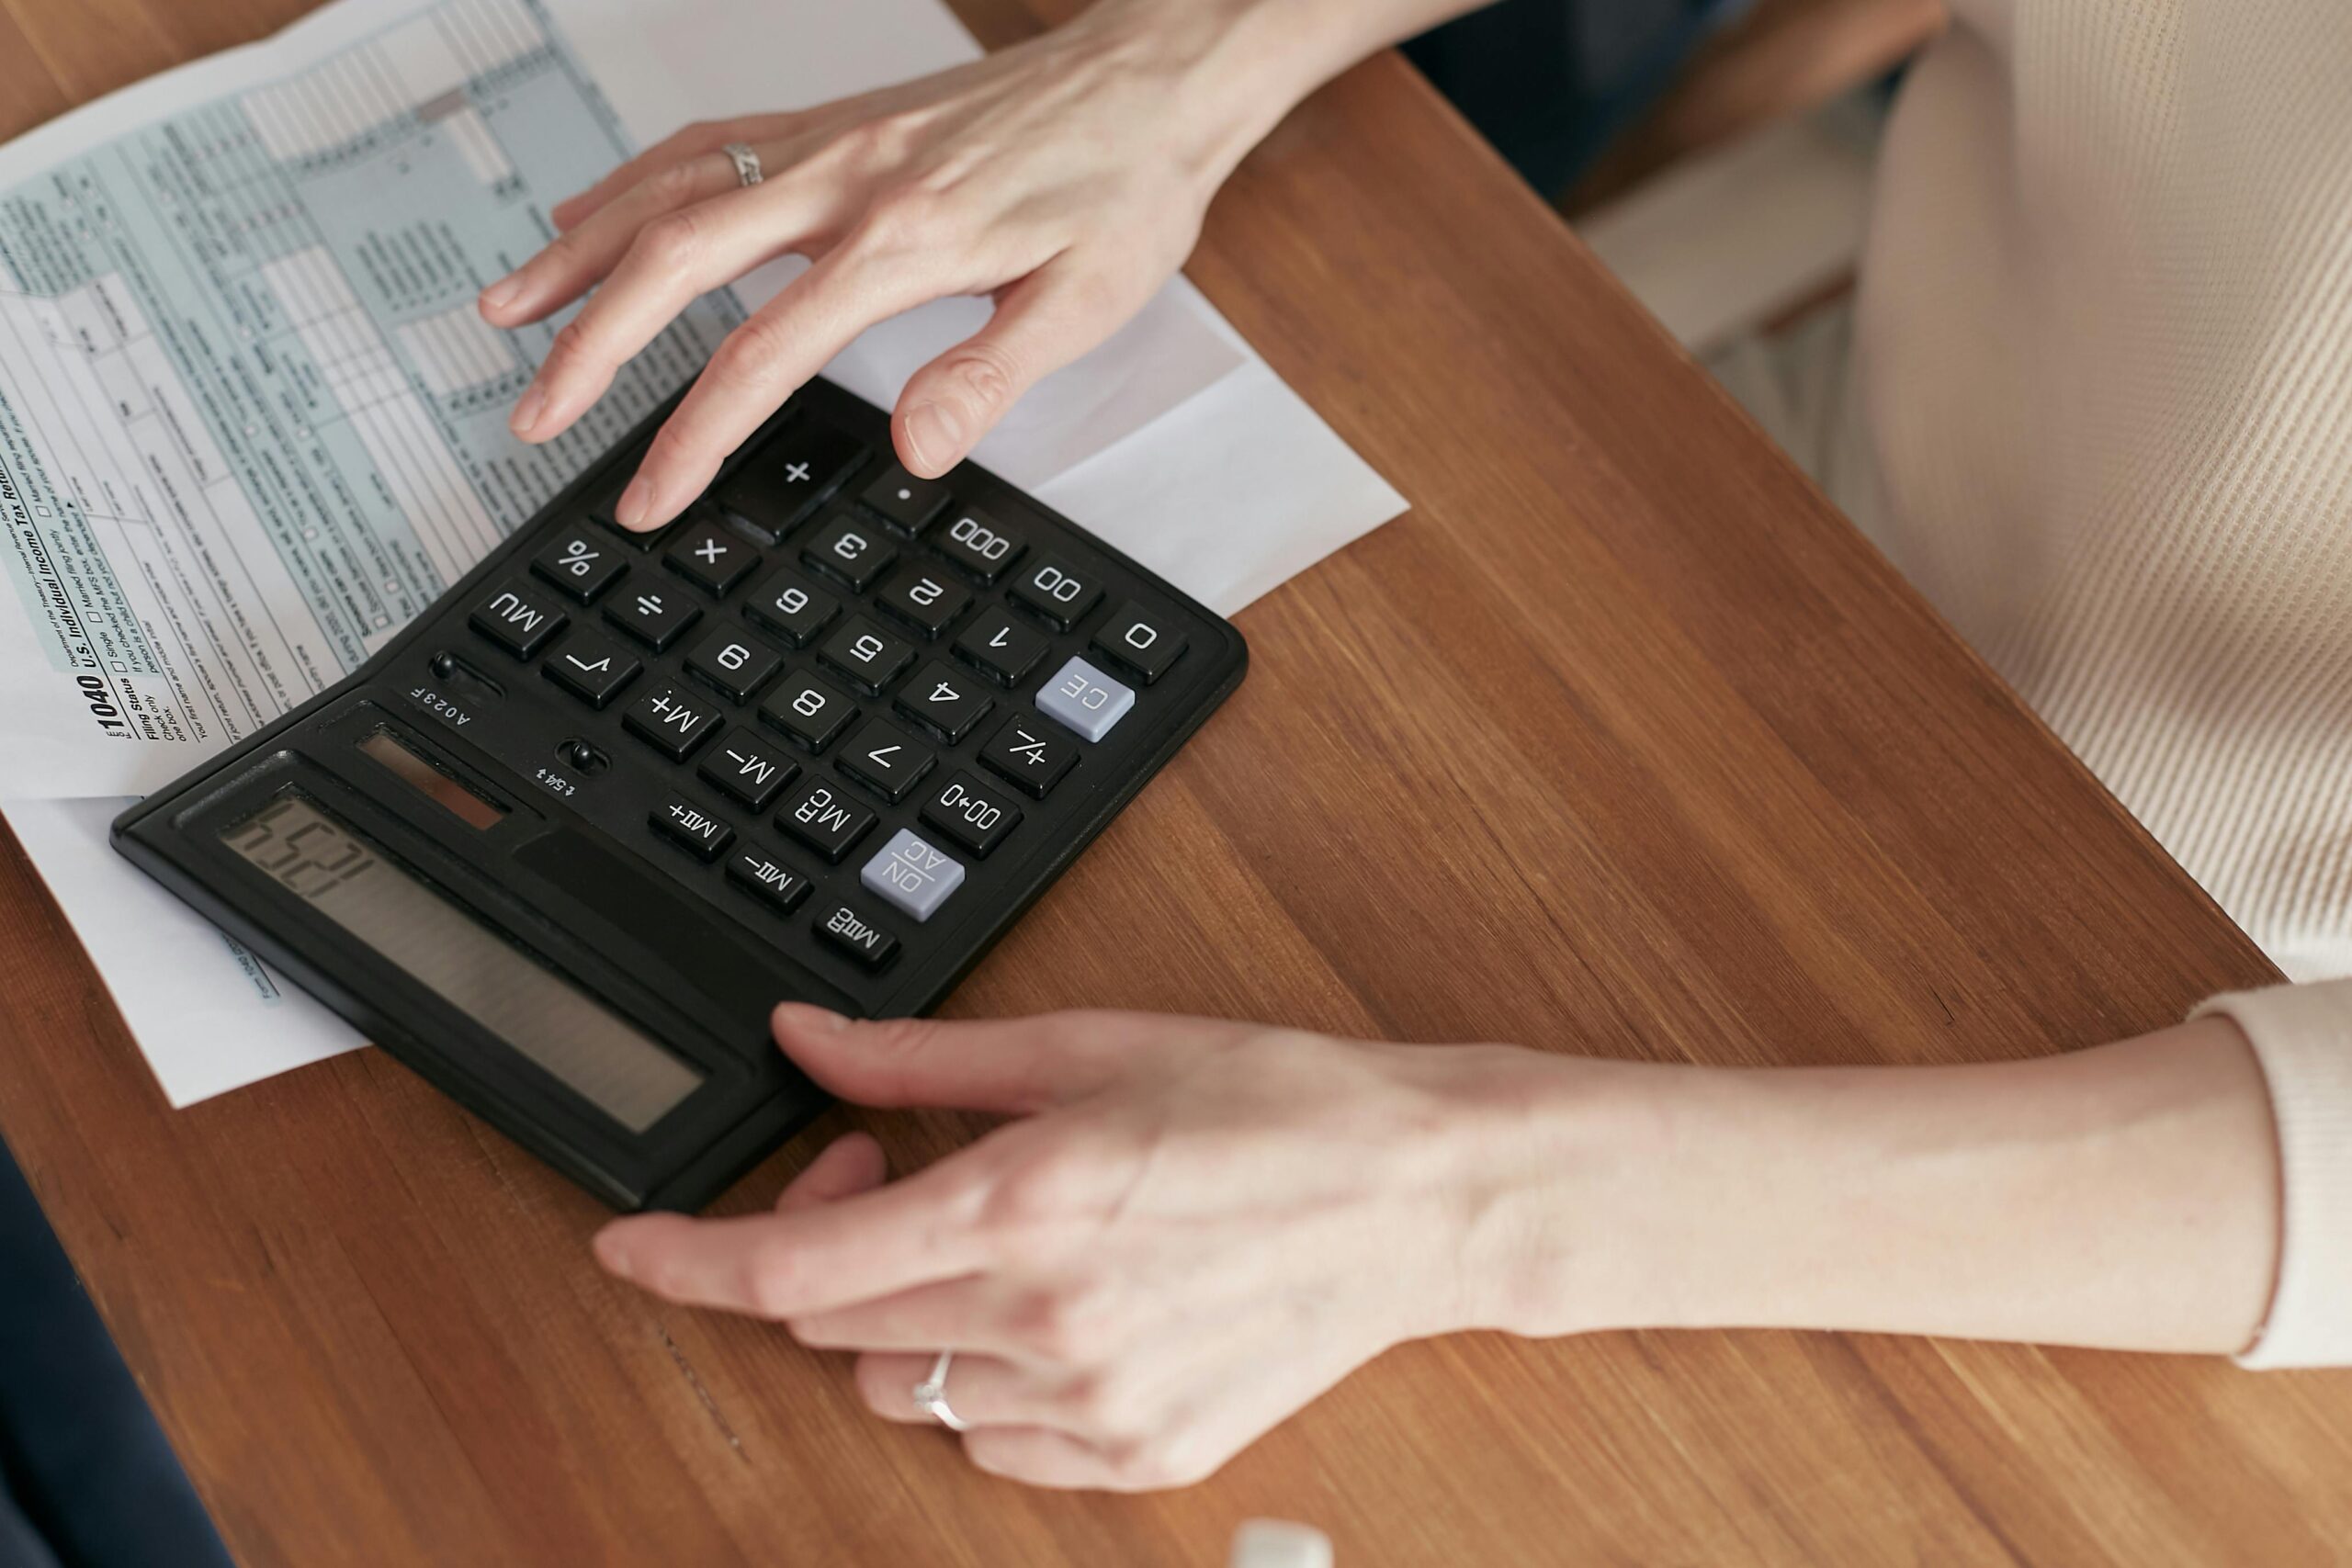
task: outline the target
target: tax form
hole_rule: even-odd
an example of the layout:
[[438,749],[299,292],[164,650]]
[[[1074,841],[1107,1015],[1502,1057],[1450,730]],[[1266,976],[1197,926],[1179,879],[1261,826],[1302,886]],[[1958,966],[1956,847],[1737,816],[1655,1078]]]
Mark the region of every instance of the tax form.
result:
[[[794,107],[956,64],[978,51],[938,0],[338,0],[275,38],[129,88],[0,148],[0,792],[12,825],[81,935],[175,1105],[357,1043],[346,1028],[110,855],[101,835],[112,811],[333,683],[698,367],[729,329],[796,275],[787,259],[694,305],[638,358],[578,428],[542,448],[514,441],[504,414],[565,318],[514,333],[482,324],[473,297],[551,237],[547,209],[686,119]],[[1180,277],[1108,344],[1039,386],[977,456],[1225,613],[1403,509],[1402,502]],[[986,320],[985,301],[947,300],[879,325],[828,367],[828,375],[886,406],[910,372]]]

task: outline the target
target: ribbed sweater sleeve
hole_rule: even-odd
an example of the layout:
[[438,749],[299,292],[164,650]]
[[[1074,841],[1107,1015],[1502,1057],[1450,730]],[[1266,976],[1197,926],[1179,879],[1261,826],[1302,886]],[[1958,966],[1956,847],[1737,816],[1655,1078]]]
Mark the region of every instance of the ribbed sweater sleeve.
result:
[[2281,1252],[2271,1306],[2256,1343],[2238,1358],[2241,1365],[2256,1369],[2352,1365],[2352,979],[2222,995],[2204,1003],[2196,1012],[2229,1016],[2253,1044],[2270,1095],[2279,1145],[2282,1188]]

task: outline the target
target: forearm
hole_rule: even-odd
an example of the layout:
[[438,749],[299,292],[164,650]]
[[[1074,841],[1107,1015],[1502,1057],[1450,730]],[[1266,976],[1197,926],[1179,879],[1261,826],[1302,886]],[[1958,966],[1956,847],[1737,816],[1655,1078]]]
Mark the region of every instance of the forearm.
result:
[[1485,1204],[1477,1251],[1499,1325],[1538,1333],[1601,1326],[1804,1326],[2177,1351],[2237,1352],[2256,1335],[2270,1295],[2279,1233],[2277,1152],[2262,1074],[2234,1024],[2211,1018],[2108,1047],[2023,1062],[1947,1067],[1734,1070],[1559,1062],[1522,1120],[1522,1174]]

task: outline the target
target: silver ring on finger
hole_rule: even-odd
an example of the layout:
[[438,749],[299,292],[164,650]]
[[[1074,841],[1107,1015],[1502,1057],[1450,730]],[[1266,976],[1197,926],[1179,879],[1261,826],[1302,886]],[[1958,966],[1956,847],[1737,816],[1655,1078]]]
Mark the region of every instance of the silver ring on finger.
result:
[[968,1423],[955,1413],[946,1401],[945,1382],[955,1356],[954,1350],[942,1350],[934,1360],[927,1378],[914,1385],[911,1393],[914,1404],[950,1430],[960,1432],[968,1430]]
[[730,142],[719,149],[731,161],[740,187],[747,188],[763,183],[763,174],[761,161],[753,147],[742,142]]

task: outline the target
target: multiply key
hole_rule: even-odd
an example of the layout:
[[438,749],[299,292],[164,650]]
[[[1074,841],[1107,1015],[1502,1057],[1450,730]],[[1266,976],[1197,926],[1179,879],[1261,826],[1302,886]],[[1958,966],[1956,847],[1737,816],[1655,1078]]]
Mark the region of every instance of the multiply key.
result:
[[650,814],[650,823],[662,835],[705,862],[715,859],[733,838],[732,827],[706,812],[683,796],[673,793],[666,795]]

